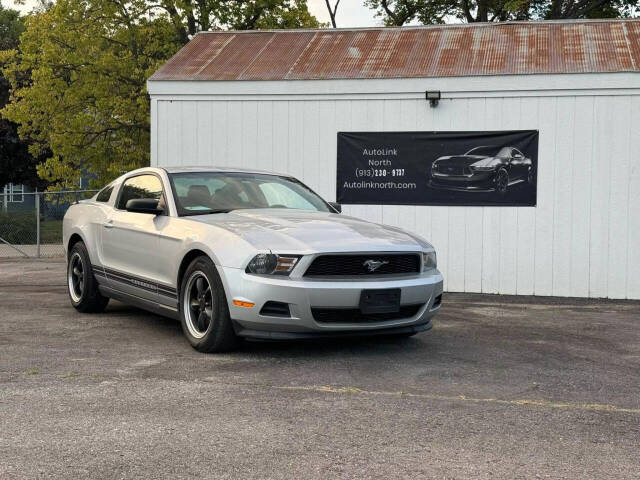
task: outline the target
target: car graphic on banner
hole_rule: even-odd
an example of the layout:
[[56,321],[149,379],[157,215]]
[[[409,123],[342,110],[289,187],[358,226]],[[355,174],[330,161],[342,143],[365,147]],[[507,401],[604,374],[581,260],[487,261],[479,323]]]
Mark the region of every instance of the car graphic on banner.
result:
[[430,186],[434,188],[468,191],[493,191],[504,196],[510,186],[523,182],[533,183],[535,179],[535,173],[532,161],[516,148],[511,146],[493,146],[476,146],[462,155],[442,156],[433,162],[431,170]]

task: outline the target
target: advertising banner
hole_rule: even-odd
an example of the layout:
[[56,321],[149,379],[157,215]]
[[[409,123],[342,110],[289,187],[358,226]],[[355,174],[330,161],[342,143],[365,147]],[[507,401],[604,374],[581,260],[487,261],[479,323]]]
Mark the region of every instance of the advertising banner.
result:
[[517,130],[512,131],[462,132],[339,132],[337,142],[337,202],[344,204],[433,205],[490,206],[536,206],[538,130]]

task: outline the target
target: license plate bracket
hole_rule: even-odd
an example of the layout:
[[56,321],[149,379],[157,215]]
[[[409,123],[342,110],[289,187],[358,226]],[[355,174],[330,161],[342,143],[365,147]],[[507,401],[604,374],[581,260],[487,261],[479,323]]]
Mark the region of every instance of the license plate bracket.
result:
[[368,289],[362,290],[359,305],[360,311],[364,314],[389,313],[394,313],[400,311],[400,306],[401,288],[395,288],[393,289]]

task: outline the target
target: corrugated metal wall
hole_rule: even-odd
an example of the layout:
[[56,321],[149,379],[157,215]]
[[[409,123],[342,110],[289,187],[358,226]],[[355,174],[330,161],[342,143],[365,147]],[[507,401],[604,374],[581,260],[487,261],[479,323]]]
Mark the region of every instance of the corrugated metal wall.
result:
[[155,113],[157,117],[153,164],[230,165],[292,173],[329,200],[335,199],[336,165],[336,131],[450,130],[539,129],[540,137],[537,208],[370,206],[345,206],[344,213],[379,222],[399,226],[416,232],[435,244],[447,291],[640,299],[640,96],[583,96],[463,98],[440,102],[439,108],[431,109],[423,99],[389,100],[306,100],[180,101],[158,100]]

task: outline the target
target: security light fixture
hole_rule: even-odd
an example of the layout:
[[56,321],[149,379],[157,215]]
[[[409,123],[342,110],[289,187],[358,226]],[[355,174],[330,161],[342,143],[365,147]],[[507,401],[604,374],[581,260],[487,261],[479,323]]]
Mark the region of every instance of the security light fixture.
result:
[[425,92],[426,100],[429,100],[430,104],[431,107],[435,107],[438,105],[439,101],[441,98],[441,92],[439,91],[427,91]]

